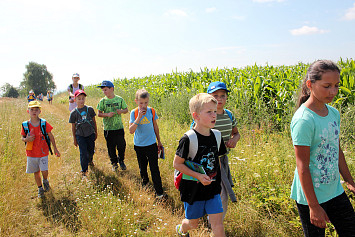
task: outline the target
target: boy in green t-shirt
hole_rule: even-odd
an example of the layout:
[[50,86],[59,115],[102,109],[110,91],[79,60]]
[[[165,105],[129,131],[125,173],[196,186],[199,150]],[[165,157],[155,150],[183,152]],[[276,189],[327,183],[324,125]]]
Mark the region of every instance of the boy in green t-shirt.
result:
[[[103,81],[99,87],[105,95],[105,97],[101,99],[97,106],[98,112],[98,117],[103,117],[104,133],[105,138],[107,144],[108,152],[111,162],[113,170],[117,171],[119,163],[122,170],[126,170],[126,166],[124,162],[126,143],[124,136],[124,130],[121,115],[127,113],[128,111],[127,105],[123,98],[119,96],[114,94],[114,84],[110,81]],[[118,157],[116,152],[116,148],[118,152]]]

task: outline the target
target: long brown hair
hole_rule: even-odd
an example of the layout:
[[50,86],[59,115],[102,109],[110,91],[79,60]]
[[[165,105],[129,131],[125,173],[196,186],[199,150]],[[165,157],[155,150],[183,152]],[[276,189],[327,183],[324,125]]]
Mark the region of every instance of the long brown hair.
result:
[[307,71],[307,73],[302,83],[301,89],[298,100],[297,107],[297,108],[301,106],[303,103],[307,101],[310,96],[310,91],[306,84],[307,80],[310,80],[312,84],[313,83],[318,80],[321,80],[324,73],[331,71],[335,71],[339,73],[340,73],[340,70],[338,66],[333,61],[329,60],[317,60],[310,65]]

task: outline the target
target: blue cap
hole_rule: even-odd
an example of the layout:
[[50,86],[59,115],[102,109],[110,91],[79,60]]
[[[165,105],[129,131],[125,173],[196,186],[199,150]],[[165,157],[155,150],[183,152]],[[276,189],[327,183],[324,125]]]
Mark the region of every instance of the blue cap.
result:
[[213,82],[209,84],[207,91],[208,94],[212,93],[218,90],[222,90],[220,89],[227,91],[225,92],[229,92],[229,90],[227,88],[225,83],[218,81],[214,82]]
[[102,81],[101,85],[97,87],[101,88],[106,87],[110,87],[108,88],[114,87],[114,84],[110,81]]

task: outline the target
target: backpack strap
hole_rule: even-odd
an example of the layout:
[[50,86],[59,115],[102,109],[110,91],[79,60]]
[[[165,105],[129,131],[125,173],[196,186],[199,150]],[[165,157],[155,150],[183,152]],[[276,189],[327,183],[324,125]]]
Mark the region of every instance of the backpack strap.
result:
[[224,109],[224,110],[227,114],[231,120],[233,124],[233,117],[231,111],[227,109]]
[[217,146],[218,152],[221,144],[221,132],[219,130],[215,129],[211,129],[215,136],[217,144]]
[[48,146],[49,150],[52,156],[53,154],[53,152],[51,148],[51,143],[48,135],[46,131],[46,120],[41,118],[40,121],[40,126],[42,133],[45,137],[46,142]]
[[189,144],[189,149],[188,158],[192,159],[192,161],[195,157],[197,153],[198,147],[198,142],[197,135],[194,130],[191,129],[185,133],[189,139],[190,145]]
[[27,137],[27,135],[30,131],[29,130],[29,121],[24,121],[22,124],[22,126],[26,135]]

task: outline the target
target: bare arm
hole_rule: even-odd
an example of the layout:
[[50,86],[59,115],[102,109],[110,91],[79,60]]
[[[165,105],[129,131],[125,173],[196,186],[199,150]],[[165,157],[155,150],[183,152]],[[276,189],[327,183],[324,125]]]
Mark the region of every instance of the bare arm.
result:
[[355,184],[352,176],[350,172],[347,164],[345,158],[344,154],[339,143],[339,169],[340,173],[342,176],[347,185],[348,189],[354,193],[355,195]]
[[56,145],[54,137],[52,133],[50,132],[49,131],[48,135],[52,145],[53,145],[54,151],[56,156],[59,157],[60,157],[60,153],[57,148]]
[[157,122],[157,121],[156,119],[155,121],[153,117],[153,122],[154,131],[156,135],[156,138],[158,142],[158,153],[161,149],[162,151],[162,144],[160,138],[159,132],[159,128]]
[[204,185],[208,185],[212,182],[209,176],[205,174],[201,174],[190,169],[184,164],[185,160],[185,159],[182,158],[176,155],[175,155],[173,163],[174,168],[182,173],[193,177],[197,179]]
[[126,109],[117,109],[117,114],[126,114],[128,112],[128,108],[124,108]]
[[326,222],[330,222],[328,217],[323,208],[320,206],[315,193],[313,184],[312,179],[309,168],[310,158],[310,146],[294,146],[295,150],[297,168],[302,188],[306,197],[307,201],[310,211],[310,219],[312,224],[320,228],[326,228]]
[[94,125],[93,128],[94,126],[95,136],[95,140],[96,140],[98,135],[97,130],[97,125],[95,117],[92,117],[92,120]]
[[114,116],[115,113],[113,112],[105,113],[102,111],[98,110],[98,117],[110,117]]
[[237,143],[240,139],[241,136],[239,132],[237,127],[235,126],[232,130],[231,138],[227,141],[226,146],[229,148],[235,148],[235,147]]
[[129,123],[129,131],[132,135],[134,133],[139,125],[139,123],[141,119],[146,112],[147,111],[138,110],[138,114],[137,117],[133,123]]
[[76,136],[76,128],[75,123],[72,123],[72,133],[74,142],[74,146],[78,147],[76,146],[78,146]]

